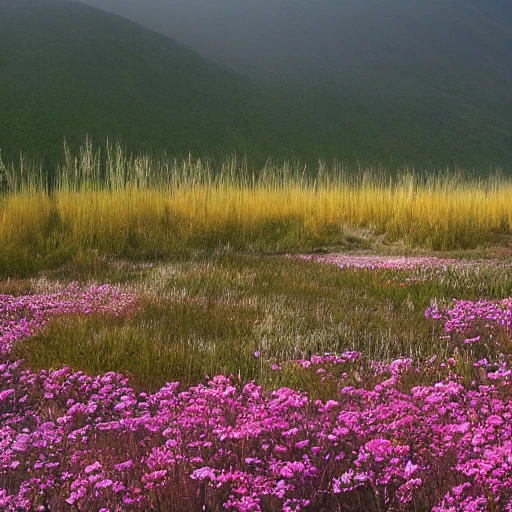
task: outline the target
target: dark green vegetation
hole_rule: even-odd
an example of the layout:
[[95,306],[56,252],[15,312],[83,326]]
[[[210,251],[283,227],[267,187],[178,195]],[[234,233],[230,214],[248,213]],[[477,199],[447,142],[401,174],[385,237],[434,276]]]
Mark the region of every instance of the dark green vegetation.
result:
[[189,45],[201,53],[240,71],[268,87],[278,88],[284,103],[291,103],[309,124],[312,137],[321,141],[318,156],[336,155],[351,161],[379,161],[393,168],[405,162],[423,166],[454,164],[484,169],[498,165],[512,169],[512,4],[506,0],[292,0],[253,0],[247,3],[236,0],[189,0],[185,2],[160,0],[82,0],[98,7],[121,14]]
[[[64,136],[72,147],[82,143],[87,133],[98,143],[120,139],[128,148],[158,153],[209,155],[220,159],[231,153],[246,154],[250,161],[260,163],[269,157],[298,157],[310,163],[337,158],[353,164],[379,163],[392,168],[407,164],[423,167],[458,165],[483,171],[499,166],[512,170],[512,130],[510,9],[507,5],[464,2],[396,1],[388,12],[376,4],[365,10],[365,2],[277,3],[255,11],[235,29],[209,21],[210,32],[236,34],[231,46],[258,72],[250,73],[254,82],[205,60],[187,48],[121,18],[70,2],[55,0],[0,0],[0,146],[4,160],[16,159],[21,149],[26,154],[44,158],[48,168],[61,158]],[[243,3],[225,6],[234,24],[243,19]],[[154,4],[143,2],[144,17],[138,20],[151,25],[148,15]],[[192,2],[186,8],[200,19],[201,6]],[[281,19],[284,11],[292,18],[288,24]]]
[[[46,274],[51,280],[130,280],[124,285],[142,294],[141,310],[129,319],[62,318],[53,320],[48,330],[19,344],[14,355],[24,358],[32,367],[55,368],[67,364],[94,374],[111,370],[127,372],[136,386],[142,389],[156,389],[166,382],[178,380],[186,385],[202,381],[205,375],[233,374],[269,385],[287,385],[322,395],[333,391],[320,385],[318,375],[294,371],[285,364],[283,372],[271,371],[271,362],[280,363],[304,356],[349,350],[359,350],[371,359],[380,360],[411,356],[422,362],[434,355],[443,358],[447,349],[446,342],[440,339],[442,327],[423,315],[433,297],[441,304],[454,298],[506,297],[512,293],[512,272],[505,267],[444,272],[422,271],[419,276],[424,280],[409,283],[403,271],[364,271],[342,270],[333,266],[276,257],[253,257],[220,253],[173,264],[138,267],[103,261],[90,266],[77,266]],[[261,351],[261,358],[254,358],[254,351]]]
[[129,147],[159,153],[164,150],[185,156],[190,152],[222,157],[235,151],[264,159],[274,152],[287,153],[279,130],[282,123],[279,112],[266,112],[271,105],[245,78],[216,66],[175,42],[119,17],[82,5],[55,0],[0,0],[0,146],[5,161],[16,157],[20,151],[38,157],[44,156],[48,165],[62,158],[64,137],[72,148],[84,141],[87,133],[96,141],[119,140]]

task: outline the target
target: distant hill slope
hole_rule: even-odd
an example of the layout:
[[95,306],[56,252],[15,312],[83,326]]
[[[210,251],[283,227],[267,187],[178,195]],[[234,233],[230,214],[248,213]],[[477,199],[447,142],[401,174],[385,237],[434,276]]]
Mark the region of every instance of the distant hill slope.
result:
[[350,72],[395,75],[434,71],[446,78],[462,72],[465,77],[472,73],[479,75],[509,64],[511,55],[512,2],[507,0],[210,0],[80,0],[86,3],[120,14],[185,43],[203,54],[232,65],[253,76],[287,76],[298,80],[318,83]]
[[104,143],[106,138],[121,140],[130,147],[159,151],[165,150],[186,155],[190,152],[222,157],[235,151],[253,156],[267,155],[273,151],[285,152],[265,116],[263,96],[247,79],[207,61],[186,47],[124,19],[84,5],[53,0],[0,0],[0,145],[4,158],[16,156],[21,151],[53,160],[61,155],[64,136],[73,145],[83,142],[87,133],[98,143]]
[[[509,4],[496,0],[392,0],[388,3],[375,0],[255,0],[215,0],[159,1],[159,6],[176,6],[204,21],[214,7],[222,12],[205,23],[205,31],[220,33],[242,19],[231,41],[232,56],[224,55],[226,63],[237,56],[256,71],[248,78],[204,59],[189,48],[127,20],[82,4],[61,0],[0,0],[0,148],[5,159],[15,158],[21,150],[52,162],[61,156],[64,137],[75,146],[88,134],[98,143],[118,138],[130,148],[219,157],[236,151],[261,164],[268,156],[292,156],[308,160],[339,158],[350,163],[380,163],[393,167],[406,164],[424,167],[458,165],[486,170],[501,165],[512,171],[512,84],[510,61],[512,29]],[[154,16],[155,0],[121,0]],[[107,7],[109,0],[90,0]],[[240,18],[249,7],[250,16]],[[283,11],[291,21],[283,22]]]
[[197,50],[266,84],[292,84],[296,91],[286,94],[296,105],[292,110],[301,112],[324,142],[324,151],[328,153],[336,145],[346,157],[374,158],[390,162],[459,163],[468,166],[512,165],[512,2],[508,0],[291,0],[81,0],[126,16],[187,44]]

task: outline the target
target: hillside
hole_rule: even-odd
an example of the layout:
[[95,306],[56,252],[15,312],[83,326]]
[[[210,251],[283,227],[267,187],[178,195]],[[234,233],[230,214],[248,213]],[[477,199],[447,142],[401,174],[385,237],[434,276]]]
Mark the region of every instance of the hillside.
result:
[[486,167],[505,165],[512,169],[512,13],[512,3],[506,0],[268,0],[244,2],[237,0],[193,0],[169,2],[165,0],[82,0],[100,7],[121,14],[189,45],[201,53],[245,74],[266,87],[273,86],[282,103],[292,103],[290,109],[307,119],[324,152],[347,158],[399,163],[406,161],[427,165],[458,164]]
[[272,131],[264,110],[265,98],[247,79],[207,61],[188,48],[124,19],[87,6],[55,0],[0,0],[0,145],[4,159],[18,155],[20,150],[53,161],[61,155],[64,136],[72,146],[82,142],[88,133],[96,142],[104,143],[107,137],[121,140],[129,147],[151,151],[167,151],[186,155],[190,152],[222,157],[235,151],[257,157],[287,150],[279,146],[282,137]]
[[159,153],[206,155],[221,158],[235,151],[260,164],[270,156],[300,158],[310,163],[336,158],[354,165],[381,163],[388,167],[407,165],[432,168],[458,165],[485,171],[500,166],[512,172],[512,71],[508,64],[512,55],[511,7],[499,1],[392,0],[385,4],[371,0],[323,0],[315,7],[307,0],[255,0],[247,3],[219,0],[222,10],[205,0],[183,2],[87,0],[172,35],[175,29],[182,41],[203,51],[223,64],[217,64],[176,41],[120,17],[82,4],[61,0],[0,0],[0,146],[4,159],[16,158],[20,151],[54,162],[61,156],[64,136],[75,147],[89,134],[96,143],[120,139],[127,147]]
[[[292,77],[297,80],[319,83],[329,78],[356,72],[365,73],[365,68],[372,68],[373,73],[409,74],[429,69],[448,78],[461,71],[465,77],[471,72],[493,71],[507,62],[511,55],[510,39],[511,35],[512,4],[505,0],[384,0],[254,0],[243,2],[236,0],[190,0],[186,1],[148,0],[81,0],[106,10],[118,13],[185,43],[200,52],[256,77],[268,75]],[[452,70],[443,69],[449,63]]]

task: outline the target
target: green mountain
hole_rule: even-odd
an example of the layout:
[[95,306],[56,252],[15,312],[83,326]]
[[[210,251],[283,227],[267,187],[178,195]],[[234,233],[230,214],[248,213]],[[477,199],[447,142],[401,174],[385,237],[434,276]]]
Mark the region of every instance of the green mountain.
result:
[[0,145],[4,159],[15,157],[22,151],[30,155],[43,156],[51,162],[61,156],[64,137],[71,146],[84,142],[87,133],[95,142],[104,143],[107,138],[121,141],[129,147],[151,151],[166,150],[174,154],[205,154],[222,157],[235,151],[256,158],[287,152],[287,148],[280,145],[279,122],[273,130],[272,112],[266,112],[267,100],[247,79],[207,61],[188,48],[122,18],[84,5],[53,0],[0,0]]
[[[195,16],[203,21],[203,31],[232,34],[233,40],[216,59],[244,71],[244,75],[200,56],[188,47],[126,19],[88,6],[64,0],[0,0],[0,147],[4,160],[16,158],[20,151],[52,163],[61,157],[64,137],[73,148],[84,141],[87,133],[97,144],[119,139],[127,148],[176,155],[205,155],[221,158],[235,151],[260,164],[268,157],[297,157],[312,163],[335,158],[354,164],[412,165],[431,168],[457,165],[482,170],[500,166],[512,172],[512,50],[511,9],[501,0],[399,0],[318,0],[318,5],[307,0],[217,0],[226,7],[216,26],[207,15],[215,4],[207,0],[181,2],[124,0],[117,4],[145,6],[146,13],[158,14],[157,5],[180,6],[181,14],[195,7]],[[108,0],[94,0],[98,5],[107,7]],[[228,23],[240,25],[232,33]],[[242,16],[249,7],[250,16]]]
[[501,164],[512,170],[512,3],[508,0],[163,0],[81,0],[88,3],[122,15],[189,45],[200,53],[241,72],[259,83],[275,85],[295,106],[292,110],[308,120],[314,139],[320,141],[323,152],[348,159],[375,160],[390,163],[410,162],[425,165],[459,164],[487,168]]

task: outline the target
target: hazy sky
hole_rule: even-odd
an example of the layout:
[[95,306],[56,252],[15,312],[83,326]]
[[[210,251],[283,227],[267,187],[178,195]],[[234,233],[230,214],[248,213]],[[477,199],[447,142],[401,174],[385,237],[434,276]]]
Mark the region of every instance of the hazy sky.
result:
[[[427,52],[451,52],[454,58],[473,58],[465,54],[461,39],[475,37],[492,37],[493,21],[482,21],[482,10],[498,14],[512,22],[512,2],[508,0],[81,0],[84,2],[127,17],[190,46],[205,55],[243,72],[258,76],[290,76],[304,78],[324,78],[332,74],[337,75],[360,65],[377,65],[383,49],[398,56],[396,63],[384,62],[388,66],[400,65],[400,56],[413,50],[412,59],[428,58]],[[459,39],[453,43],[454,31]],[[360,63],[361,55],[366,62]]]

